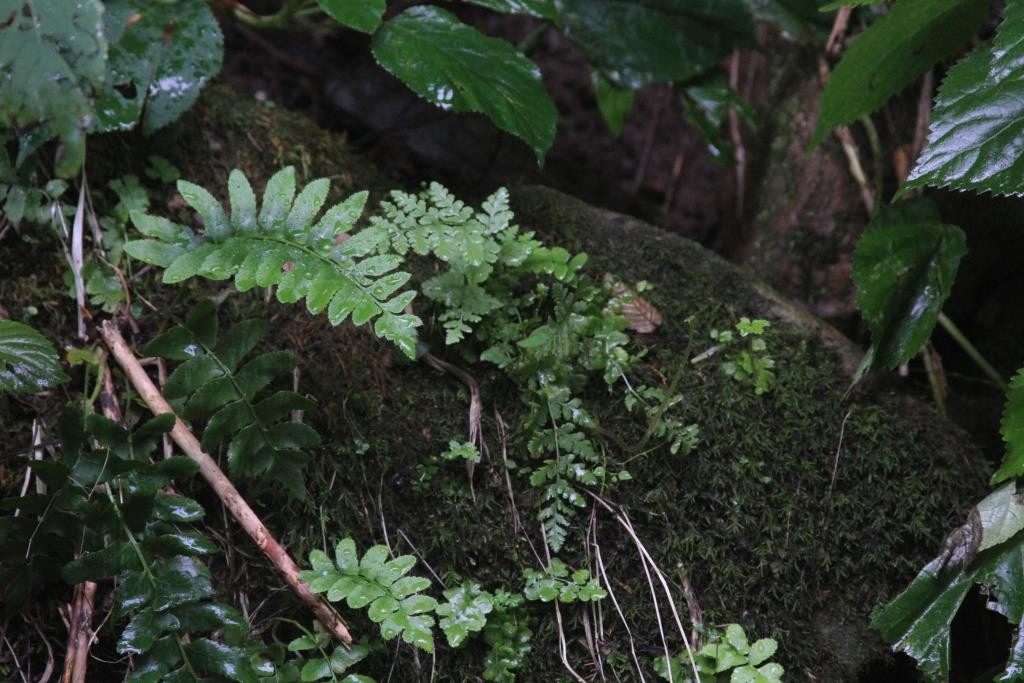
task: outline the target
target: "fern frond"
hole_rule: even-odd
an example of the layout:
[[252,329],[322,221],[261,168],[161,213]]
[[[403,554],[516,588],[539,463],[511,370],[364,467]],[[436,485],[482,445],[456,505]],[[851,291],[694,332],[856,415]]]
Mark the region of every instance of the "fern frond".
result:
[[414,315],[403,312],[414,296],[414,291],[397,292],[408,282],[410,274],[397,270],[403,259],[385,246],[389,236],[378,227],[369,227],[336,244],[339,233],[352,232],[368,198],[366,191],[355,194],[328,210],[314,223],[329,193],[329,179],[313,180],[296,196],[294,167],[285,167],[268,181],[258,213],[256,197],[248,180],[240,170],[231,171],[229,183],[230,216],[215,197],[200,186],[180,180],[177,187],[183,198],[203,218],[202,234],[161,217],[133,212],[131,221],[147,239],[129,241],[124,248],[131,257],[166,268],[162,281],[173,284],[198,275],[215,280],[233,279],[238,290],[277,285],[276,296],[283,304],[306,300],[307,309],[314,315],[326,310],[331,324],[338,325],[350,316],[356,326],[375,320],[374,332],[398,345],[409,358],[415,355],[416,341],[415,330],[422,322]]
[[186,318],[185,323],[152,340],[145,349],[146,354],[184,361],[169,375],[165,388],[166,397],[186,420],[208,419],[202,438],[203,448],[212,451],[225,444],[231,473],[242,476],[266,475],[282,484],[298,499],[304,496],[303,471],[307,458],[303,450],[320,444],[319,435],[307,425],[288,419],[292,410],[311,410],[315,405],[312,401],[291,391],[278,391],[262,398],[259,393],[274,380],[290,374],[297,361],[288,352],[270,352],[259,355],[239,367],[242,360],[261,340],[266,330],[265,322],[257,320],[243,321],[218,338],[217,312],[212,301],[206,300],[195,307]]

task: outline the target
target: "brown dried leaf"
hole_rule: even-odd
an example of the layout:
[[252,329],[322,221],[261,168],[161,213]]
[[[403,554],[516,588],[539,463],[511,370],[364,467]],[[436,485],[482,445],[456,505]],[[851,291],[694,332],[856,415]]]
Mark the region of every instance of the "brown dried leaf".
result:
[[[628,329],[639,334],[651,334],[662,324],[662,317],[659,311],[649,302],[624,283],[620,281],[613,284],[612,292],[618,304],[618,312],[628,320]],[[606,281],[611,280],[612,276],[606,273],[605,277]]]

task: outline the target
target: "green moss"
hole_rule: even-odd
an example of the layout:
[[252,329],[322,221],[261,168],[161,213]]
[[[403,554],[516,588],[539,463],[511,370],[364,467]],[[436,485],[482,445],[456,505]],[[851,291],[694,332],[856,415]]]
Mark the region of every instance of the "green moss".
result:
[[[549,241],[591,254],[589,270],[597,279],[606,271],[657,285],[649,297],[666,319],[655,337],[646,371],[652,384],[681,372],[682,417],[701,426],[701,447],[687,456],[673,456],[662,446],[629,463],[634,479],[607,494],[627,511],[682,603],[682,574],[689,576],[709,622],[740,621],[753,636],[775,635],[782,643],[780,658],[796,680],[808,674],[820,680],[850,680],[867,661],[886,652],[866,626],[872,606],[893,596],[984,489],[984,468],[963,435],[924,406],[893,395],[866,395],[848,403],[843,397],[850,345],[823,324],[803,316],[745,274],[690,242],[544,189],[526,188],[513,194],[519,221]],[[270,344],[290,348],[302,361],[300,388],[321,402],[309,417],[326,441],[309,466],[309,499],[289,502],[267,486],[248,486],[247,495],[296,556],[344,535],[353,535],[361,547],[386,540],[403,553],[414,549],[447,584],[471,577],[488,589],[521,587],[521,569],[536,563],[527,538],[538,541],[531,488],[514,474],[515,508],[508,499],[494,410],[509,424],[508,457],[526,459],[516,391],[483,365],[469,367],[483,393],[487,454],[475,472],[472,494],[464,464],[439,462],[434,480],[419,483],[423,465],[437,457],[450,439],[466,435],[468,399],[459,380],[407,361],[366,332],[308,317],[295,307],[269,306],[252,293],[230,297],[226,317],[273,316]],[[181,165],[188,178],[222,189],[227,170],[238,165],[254,178],[266,178],[279,164],[301,162],[300,148],[308,153],[308,175],[338,175],[347,189],[384,187],[381,176],[348,152],[343,143],[296,117],[213,89],[187,121],[153,141],[154,149]],[[732,324],[739,315],[772,319],[768,347],[778,363],[776,388],[762,398],[720,373],[714,360],[692,367],[684,349],[706,349],[710,327]],[[636,548],[612,518],[600,512],[596,524],[602,554],[643,659],[661,650],[657,624]],[[521,680],[562,680],[551,605],[534,609],[535,642]],[[646,427],[624,413],[621,400],[595,385],[586,397],[605,428],[630,445]],[[443,680],[473,680],[481,671],[483,645],[456,652],[440,649],[436,666]],[[606,652],[628,681],[629,643],[610,605],[604,611]],[[572,661],[588,662],[579,609],[563,609]],[[250,593],[278,583],[272,572],[254,561],[247,569]],[[563,560],[581,567],[584,530],[578,527]],[[284,594],[277,594],[260,615],[299,608]],[[400,657],[398,680],[409,680],[412,657]],[[369,633],[372,627],[356,616],[355,633]],[[159,321],[143,320],[145,337]],[[385,674],[391,656],[379,658]]]

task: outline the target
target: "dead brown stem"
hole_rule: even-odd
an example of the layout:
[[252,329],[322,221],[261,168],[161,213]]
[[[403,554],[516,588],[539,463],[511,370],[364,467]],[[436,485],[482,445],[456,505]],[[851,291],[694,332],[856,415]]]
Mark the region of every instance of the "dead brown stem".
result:
[[[200,473],[213,489],[226,507],[259,548],[279,571],[287,583],[303,602],[313,611],[317,618],[335,637],[346,645],[351,643],[351,636],[341,616],[328,604],[310,590],[308,585],[299,578],[297,564],[273,536],[213,459],[203,451],[199,441],[179,418],[171,432],[171,436],[185,454],[199,464]],[[142,367],[113,322],[105,320],[100,329],[105,342],[127,377],[154,414],[174,413],[172,409]]]

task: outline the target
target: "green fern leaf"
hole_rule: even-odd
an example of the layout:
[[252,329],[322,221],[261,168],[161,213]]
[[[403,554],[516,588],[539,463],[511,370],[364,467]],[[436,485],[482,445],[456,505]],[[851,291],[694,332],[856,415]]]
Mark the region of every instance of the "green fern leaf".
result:
[[257,320],[242,321],[218,339],[217,313],[212,301],[207,300],[195,306],[184,323],[151,341],[145,348],[146,354],[184,361],[171,372],[165,386],[165,394],[183,418],[190,420],[208,419],[202,438],[203,448],[212,451],[225,446],[229,465],[233,474],[244,476],[266,475],[282,484],[296,498],[304,497],[303,470],[306,459],[305,450],[321,443],[318,434],[305,424],[290,421],[291,410],[313,410],[315,403],[291,391],[281,390],[260,399],[261,392],[274,381],[290,374],[297,362],[290,353],[278,351],[263,353],[243,364],[243,360],[261,340],[266,330],[266,324]]
[[415,565],[415,557],[407,555],[388,560],[388,547],[378,545],[369,548],[359,560],[355,543],[350,537],[337,542],[334,563],[323,551],[315,550],[310,555],[311,569],[300,572],[300,578],[308,583],[313,593],[326,593],[327,599],[333,602],[345,600],[351,609],[366,608],[368,617],[379,625],[382,638],[390,639],[400,636],[406,642],[428,652],[433,652],[434,644],[431,628],[435,620],[427,613],[436,610],[436,599],[420,593],[432,585],[428,578],[407,575]]
[[375,320],[375,333],[397,344],[408,357],[415,357],[416,343],[415,329],[422,323],[418,317],[403,311],[412,299],[412,292],[395,293],[408,281],[408,274],[396,270],[402,261],[396,253],[374,253],[387,235],[372,227],[336,244],[339,234],[353,231],[368,196],[364,191],[327,210],[315,224],[331,187],[328,179],[313,180],[297,195],[294,167],[285,167],[268,181],[258,213],[256,197],[248,180],[238,169],[231,172],[228,185],[230,216],[208,190],[186,181],[178,181],[178,191],[204,222],[202,234],[153,215],[132,213],[132,222],[147,239],[129,241],[124,248],[133,258],[164,267],[164,283],[177,283],[196,276],[217,280],[233,279],[238,291],[277,285],[276,296],[283,304],[306,300],[310,313],[318,314],[326,309],[332,325],[338,325],[350,316],[357,326]]

